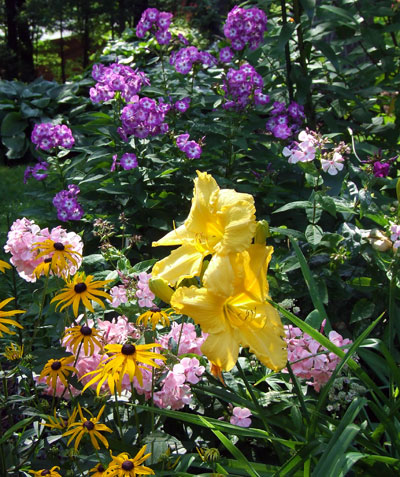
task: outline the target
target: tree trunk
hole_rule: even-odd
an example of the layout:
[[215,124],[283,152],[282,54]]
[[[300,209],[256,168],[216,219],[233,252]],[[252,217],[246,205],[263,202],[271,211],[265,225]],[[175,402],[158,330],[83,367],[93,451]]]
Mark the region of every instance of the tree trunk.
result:
[[118,31],[120,36],[121,36],[125,28],[125,18],[126,14],[125,9],[125,1],[123,0],[119,0],[118,5],[118,25],[119,29]]
[[6,70],[6,74],[5,72],[6,79],[11,80],[18,77],[18,50],[17,27],[17,12],[15,0],[5,0],[6,19],[7,33],[7,46],[10,57],[8,62],[7,60]]
[[[17,18],[18,45],[20,77],[22,81],[30,82],[35,78],[33,55],[33,44],[28,21],[24,15],[23,15]],[[19,14],[23,11],[25,0],[18,0],[16,2]]]
[[63,11],[61,7],[60,16],[59,26],[60,36],[60,54],[61,78],[63,83],[65,83],[66,79],[65,66],[65,53],[64,48],[63,27]]
[[83,33],[82,37],[83,57],[83,67],[85,68],[88,66],[89,62],[90,38],[89,27],[90,16],[89,13],[90,4],[83,0]]

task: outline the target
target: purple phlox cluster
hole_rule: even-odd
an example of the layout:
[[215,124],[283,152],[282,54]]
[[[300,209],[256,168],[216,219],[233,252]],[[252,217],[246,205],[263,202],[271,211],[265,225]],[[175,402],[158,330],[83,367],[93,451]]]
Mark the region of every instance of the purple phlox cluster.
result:
[[123,108],[121,116],[122,126],[118,130],[123,140],[127,140],[128,136],[133,135],[139,138],[145,138],[149,136],[153,136],[159,134],[165,134],[169,129],[168,124],[164,121],[166,114],[172,106],[160,99],[158,104],[156,100],[146,97],[141,98],[135,97],[133,102],[129,103]]
[[182,113],[186,112],[190,105],[191,99],[190,97],[186,97],[179,100],[178,100],[174,103],[174,107],[178,112]]
[[209,53],[205,51],[201,51],[197,48],[193,46],[182,48],[176,52],[173,52],[170,57],[170,64],[174,66],[177,71],[182,74],[186,74],[190,72],[192,68],[195,63],[200,64],[204,67],[211,67],[216,65],[217,61],[215,57]]
[[[298,378],[307,379],[307,384],[313,387],[318,393],[322,386],[327,382],[341,360],[335,353],[329,352],[326,348],[300,329],[291,325],[285,325],[285,330],[288,349],[288,360],[294,373]],[[343,338],[340,334],[335,331],[330,331],[328,337],[331,342],[345,351],[352,344],[351,340]],[[324,322],[321,331],[322,333]]]
[[149,285],[149,280],[151,277],[151,273],[142,272],[138,274],[138,280],[137,285],[136,296],[138,300],[139,307],[146,307],[151,308],[157,306],[153,301],[155,297],[154,293],[150,290]]
[[35,124],[31,136],[32,143],[36,145],[36,149],[41,149],[47,151],[55,147],[60,146],[68,149],[72,148],[75,142],[70,129],[65,125],[54,125],[50,123],[42,123],[40,124]]
[[232,48],[238,51],[244,49],[247,43],[251,51],[257,49],[263,39],[264,33],[267,29],[267,16],[262,10],[255,8],[244,9],[236,6],[228,13],[227,19],[224,25],[223,30],[226,38],[230,40]]
[[36,267],[45,260],[45,257],[37,259],[38,251],[33,250],[38,243],[48,239],[65,244],[71,245],[73,250],[80,254],[74,257],[77,262],[77,267],[68,261],[68,270],[70,275],[74,274],[80,266],[82,260],[80,255],[82,255],[83,245],[81,237],[73,232],[68,232],[59,226],[54,228],[49,231],[48,228],[42,229],[34,222],[24,217],[15,221],[12,225],[8,233],[7,240],[4,250],[12,255],[10,261],[16,268],[19,275],[25,280],[29,282],[35,282],[37,278],[33,272]]
[[303,105],[302,106],[295,102],[291,102],[287,108],[286,107],[285,103],[277,101],[273,103],[273,108],[270,113],[270,117],[266,124],[266,129],[279,139],[287,139],[299,130],[305,117]]
[[143,38],[148,30],[153,30],[158,43],[161,45],[168,44],[171,39],[171,34],[168,30],[170,24],[173,17],[173,14],[169,12],[162,12],[155,8],[147,8],[143,13],[137,25],[136,30],[136,34],[138,38]]
[[396,249],[400,247],[400,226],[398,225],[392,225],[390,229],[391,233],[391,239],[394,243],[393,244],[393,248]]
[[219,52],[219,58],[220,62],[225,63],[230,63],[234,56],[234,53],[230,47],[223,47]]
[[113,63],[109,67],[102,64],[94,64],[92,71],[92,76],[97,82],[95,86],[90,89],[89,93],[92,102],[97,103],[110,100],[114,98],[116,92],[119,91],[123,99],[127,102],[131,101],[134,96],[139,92],[143,85],[150,85],[150,82],[145,73],[135,70],[128,66],[117,63]]
[[48,177],[47,170],[49,168],[49,164],[45,161],[40,161],[34,166],[29,166],[25,169],[23,182],[26,184],[28,179],[32,176],[33,177],[37,180],[40,181],[45,179]]
[[225,93],[225,99],[227,100],[223,105],[223,109],[243,109],[249,104],[253,102],[257,105],[264,105],[268,103],[270,99],[269,96],[262,93],[263,80],[260,74],[256,72],[255,68],[251,65],[247,63],[242,64],[238,70],[231,68],[227,71],[226,79],[223,83],[222,88]]
[[199,159],[202,153],[202,148],[198,143],[193,140],[189,140],[190,136],[187,132],[186,134],[182,134],[176,137],[176,141],[177,147],[190,159]]
[[71,220],[80,220],[84,214],[83,208],[77,199],[77,195],[79,194],[80,190],[76,185],[68,185],[68,189],[60,191],[56,195],[53,199],[53,204],[57,209],[57,215],[59,219],[64,222]]
[[121,166],[123,170],[130,170],[135,168],[138,167],[138,163],[137,156],[133,153],[124,153],[118,163],[118,156],[116,155],[113,156],[113,160],[111,168],[111,171],[115,171],[117,165]]
[[251,421],[250,416],[252,416],[251,412],[248,408],[234,407],[232,411],[232,415],[230,418],[230,423],[241,427],[248,427],[251,425]]

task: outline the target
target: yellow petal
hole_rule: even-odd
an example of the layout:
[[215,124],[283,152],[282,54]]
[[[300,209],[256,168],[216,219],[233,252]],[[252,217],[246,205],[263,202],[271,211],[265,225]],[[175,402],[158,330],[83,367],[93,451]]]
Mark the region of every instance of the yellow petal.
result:
[[196,323],[200,325],[203,331],[209,333],[222,333],[228,328],[223,313],[223,305],[225,298],[209,292],[206,288],[199,288],[192,286],[178,288],[172,296],[171,301],[171,306],[179,313],[185,314],[191,317]]
[[193,233],[188,232],[188,231],[184,225],[181,226],[173,230],[157,241],[152,243],[152,246],[170,246],[179,245],[184,242],[193,240],[194,236]]
[[231,330],[215,334],[210,334],[202,345],[201,350],[213,364],[224,370],[229,371],[235,366],[238,356],[239,349],[238,338],[236,330],[231,329]]
[[220,295],[226,298],[230,296],[234,293],[234,284],[235,276],[231,261],[229,256],[224,256],[215,255],[212,258],[203,277],[203,284],[209,291],[215,294]]
[[162,278],[172,285],[173,285],[185,278],[188,278],[199,275],[201,271],[202,261],[207,252],[199,252],[195,246],[190,244],[184,244],[177,249],[171,252],[170,255],[156,263],[153,267],[152,272],[152,276],[155,278]]

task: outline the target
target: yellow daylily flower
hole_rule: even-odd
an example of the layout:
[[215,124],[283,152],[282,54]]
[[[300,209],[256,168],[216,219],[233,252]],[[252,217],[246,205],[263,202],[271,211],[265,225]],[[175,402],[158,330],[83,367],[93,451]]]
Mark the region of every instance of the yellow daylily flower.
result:
[[153,277],[166,279],[172,286],[183,279],[200,275],[203,259],[210,254],[218,254],[222,256],[246,250],[252,241],[256,228],[254,199],[250,194],[239,193],[232,189],[220,189],[214,178],[208,173],[197,171],[198,176],[194,181],[194,191],[191,210],[184,224],[167,234],[157,242],[153,242],[153,246],[166,246],[181,245],[178,249],[174,250],[170,255],[155,264],[152,271]]
[[228,371],[233,368],[237,360],[240,346],[248,347],[264,365],[276,371],[286,367],[287,354],[284,329],[277,311],[267,301],[269,288],[267,280],[267,268],[274,248],[254,243],[244,252],[224,256],[216,255],[211,261],[203,277],[203,287],[179,287],[171,297],[171,306],[178,312],[189,316],[209,335],[202,347],[202,351],[215,366]]

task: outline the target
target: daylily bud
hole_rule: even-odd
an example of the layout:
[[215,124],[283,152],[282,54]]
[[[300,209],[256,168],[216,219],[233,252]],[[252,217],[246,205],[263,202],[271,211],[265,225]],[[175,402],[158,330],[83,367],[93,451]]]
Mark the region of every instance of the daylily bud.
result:
[[149,287],[152,292],[159,298],[166,303],[170,304],[170,300],[174,290],[169,286],[167,281],[161,278],[151,278],[149,281]]
[[376,228],[375,228],[370,231],[370,232],[367,238],[372,247],[373,248],[378,251],[384,252],[390,249],[393,245],[390,239],[383,234],[383,232]]
[[257,244],[261,244],[265,245],[266,241],[267,238],[271,236],[271,234],[269,230],[269,225],[267,221],[266,220],[262,220],[257,222],[256,226],[256,230],[254,238],[254,243]]

